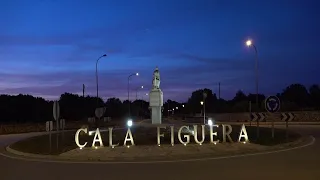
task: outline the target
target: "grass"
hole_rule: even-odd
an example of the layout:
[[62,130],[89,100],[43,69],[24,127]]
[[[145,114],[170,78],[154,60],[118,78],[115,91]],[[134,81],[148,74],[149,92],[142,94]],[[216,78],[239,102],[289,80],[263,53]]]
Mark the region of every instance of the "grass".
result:
[[[74,138],[75,138],[75,131],[71,131],[58,134],[51,134],[51,149],[50,144],[49,135],[43,135],[26,139],[15,143],[11,145],[11,148],[22,152],[46,155],[57,155],[68,151],[77,148]],[[260,139],[255,138],[257,134],[256,127],[246,127],[250,142],[253,143],[270,146],[288,142],[294,141],[300,137],[300,135],[290,131],[286,140],[286,134],[285,130],[279,129],[275,129],[275,137],[273,140],[271,137],[271,128],[260,127]],[[131,129],[135,145],[157,145],[157,127],[150,128],[142,127],[132,127]],[[123,145],[127,129],[123,129],[121,130],[113,130],[113,143],[120,143],[120,145]],[[161,138],[161,144],[171,144],[171,138],[170,129],[168,126],[167,129],[161,129],[161,133],[164,133],[164,137]],[[94,135],[90,136],[86,134],[80,136],[80,143],[88,142],[87,147],[91,147]],[[232,129],[231,137],[234,142],[237,142],[241,127],[234,125]],[[109,139],[108,132],[101,132],[102,139],[105,146],[109,145]],[[222,141],[222,129],[220,126],[217,130],[218,135],[216,138]],[[175,132],[174,136],[174,140],[175,144],[180,144],[177,132]],[[210,143],[210,138],[208,134],[206,134],[205,141],[204,143]],[[195,143],[192,135],[190,135],[190,143]],[[209,128],[206,128],[206,133],[209,133]],[[198,132],[201,132],[200,126]],[[201,140],[200,134],[198,136]],[[58,141],[58,147],[57,144],[57,139]]]

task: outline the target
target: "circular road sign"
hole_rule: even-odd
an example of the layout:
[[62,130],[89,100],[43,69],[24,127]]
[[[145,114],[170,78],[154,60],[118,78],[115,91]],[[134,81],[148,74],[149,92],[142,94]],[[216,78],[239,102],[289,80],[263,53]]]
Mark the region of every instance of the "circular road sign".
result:
[[277,112],[280,108],[280,101],[278,97],[276,96],[269,96],[265,101],[265,108],[268,112],[272,113]]

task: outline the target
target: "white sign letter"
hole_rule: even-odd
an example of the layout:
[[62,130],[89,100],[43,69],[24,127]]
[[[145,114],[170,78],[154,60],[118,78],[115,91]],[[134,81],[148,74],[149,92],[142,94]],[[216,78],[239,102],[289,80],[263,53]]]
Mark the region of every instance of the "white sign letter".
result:
[[178,138],[181,143],[185,145],[189,143],[190,141],[190,135],[185,135],[182,137],[186,138],[186,142],[183,142],[181,136],[181,132],[183,128],[187,129],[187,131],[189,131],[189,127],[187,126],[183,126],[179,129],[178,134]]
[[75,141],[78,147],[80,148],[84,148],[87,144],[87,142],[84,143],[86,144],[82,145],[80,144],[79,139],[79,135],[82,130],[84,133],[88,133],[88,129],[86,128],[82,128],[84,129],[78,129],[75,135]]
[[246,129],[244,124],[243,124],[239,135],[238,142],[240,142],[241,138],[244,138],[246,140],[243,142],[248,142],[249,141]]
[[217,127],[218,129],[219,125],[215,124],[212,125],[210,125],[210,143],[214,143],[215,144],[219,142],[219,140],[214,141],[214,137],[212,136],[217,136],[217,132],[213,132],[213,127]]
[[166,127],[157,127],[157,143],[159,147],[160,145],[160,137],[164,137],[164,134],[160,134],[160,128],[166,129]]
[[113,147],[118,146],[119,146],[119,142],[118,144],[111,144],[113,143],[112,138],[112,132],[113,128],[111,126],[109,129],[108,127],[109,133],[109,146],[113,148]]
[[101,148],[102,146],[103,148],[103,144],[101,136],[99,129],[100,128],[97,128],[95,134],[92,145],[92,147],[95,147],[95,143],[98,142],[99,142]]
[[[127,141],[131,141],[131,144],[134,145],[134,142],[132,134],[130,128],[128,128],[124,142],[124,146],[126,146]],[[131,138],[128,138],[128,134],[130,137]]]
[[171,132],[171,145],[174,146],[174,126],[170,126]]
[[197,126],[198,125],[194,125],[194,139],[196,143],[201,145],[204,141],[205,139],[205,125],[201,125],[202,133],[202,139],[203,140],[199,141],[197,135],[198,137]]
[[[230,135],[232,131],[232,129],[231,125],[224,125],[223,123],[222,127],[223,125],[223,140],[224,144],[226,141],[226,137],[228,137],[229,141],[229,142],[233,142],[230,136]],[[228,131],[226,133],[226,127],[228,127]]]

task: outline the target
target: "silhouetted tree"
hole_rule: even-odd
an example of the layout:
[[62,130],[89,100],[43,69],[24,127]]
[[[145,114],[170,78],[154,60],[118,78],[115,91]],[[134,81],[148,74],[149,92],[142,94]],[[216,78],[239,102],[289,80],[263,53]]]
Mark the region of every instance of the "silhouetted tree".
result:
[[[207,113],[240,112],[249,112],[249,101],[251,101],[252,111],[264,111],[264,102],[265,96],[259,93],[258,98],[260,103],[260,109],[256,109],[255,103],[256,99],[255,93],[246,95],[242,91],[238,91],[233,99],[228,101],[223,99],[217,99],[216,95],[209,88],[195,90],[186,103],[181,103],[168,99],[163,106],[163,116],[168,116],[168,109],[171,115],[174,108],[174,115],[202,113],[203,107],[200,102],[204,100],[203,93],[207,94],[205,102]],[[0,95],[0,123],[19,123],[40,122],[44,122],[49,120],[53,120],[53,101],[46,101],[45,99],[28,95],[19,94],[15,96],[7,95]],[[288,111],[320,109],[320,89],[319,85],[313,85],[308,88],[300,84],[292,84],[287,87],[280,93],[275,94],[281,99],[281,111]],[[79,120],[87,120],[88,117],[94,117],[97,106],[97,98],[89,96],[83,97],[75,94],[65,93],[61,95],[59,100],[61,113],[61,117],[68,121]],[[105,106],[106,110],[105,116],[113,117],[111,119],[128,119],[129,101],[125,100],[122,103],[120,99],[113,97],[104,102],[100,97],[98,100],[98,107]],[[150,118],[150,114],[149,103],[143,100],[137,100],[130,103],[132,118]]]
[[284,89],[281,95],[281,99],[285,102],[289,102],[297,104],[299,107],[303,108],[307,107],[310,103],[309,102],[309,94],[307,90],[304,85],[298,84],[292,84]]

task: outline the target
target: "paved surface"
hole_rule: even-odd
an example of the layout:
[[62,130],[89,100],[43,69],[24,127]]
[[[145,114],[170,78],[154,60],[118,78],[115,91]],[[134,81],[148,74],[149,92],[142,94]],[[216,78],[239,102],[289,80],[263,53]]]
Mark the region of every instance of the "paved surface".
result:
[[[223,179],[230,180],[234,179],[275,180],[277,179],[282,180],[320,180],[320,126],[308,126],[300,127],[296,126],[291,128],[307,135],[312,135],[317,139],[313,145],[299,149],[271,154],[215,160],[192,162],[165,163],[153,164],[67,164],[48,162],[32,162],[28,161],[11,159],[6,157],[0,156],[0,180],[20,180],[29,179],[36,180],[40,179],[53,180],[73,179],[80,180],[99,180],[106,179],[119,180],[130,179],[145,180],[167,180],[172,179],[176,180],[199,179]],[[0,139],[0,147],[18,139],[24,135],[9,135]]]

